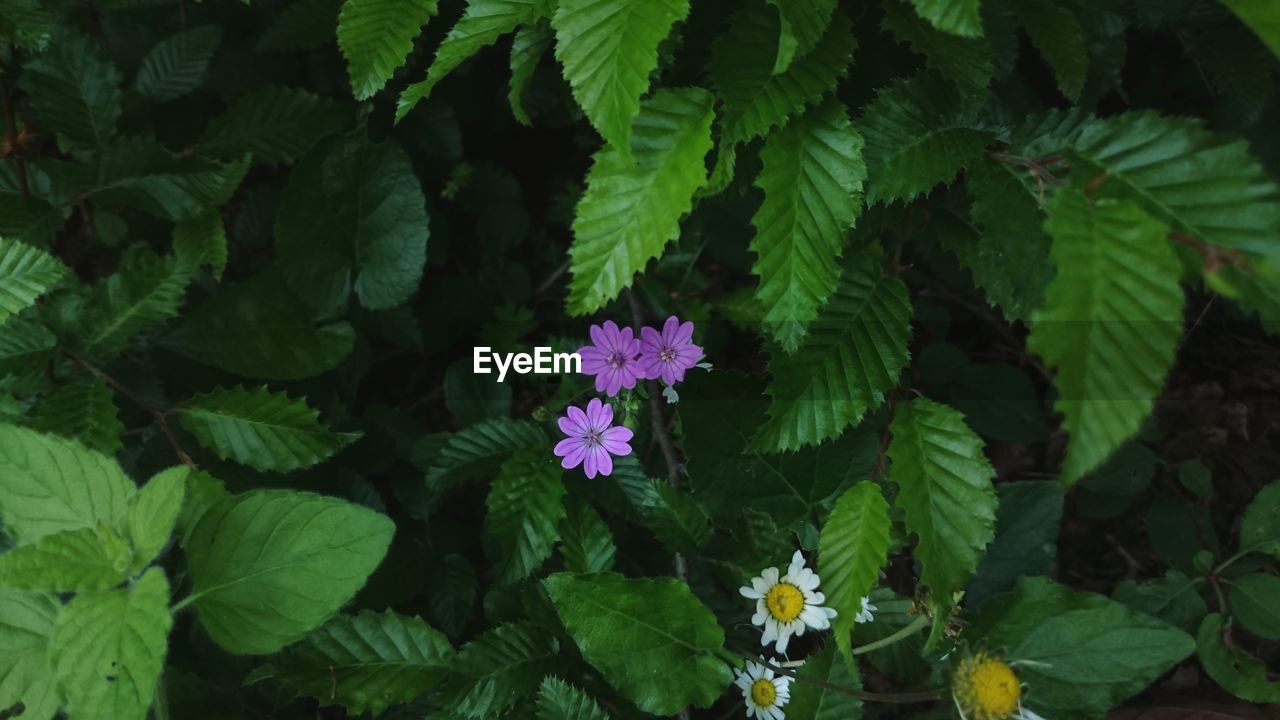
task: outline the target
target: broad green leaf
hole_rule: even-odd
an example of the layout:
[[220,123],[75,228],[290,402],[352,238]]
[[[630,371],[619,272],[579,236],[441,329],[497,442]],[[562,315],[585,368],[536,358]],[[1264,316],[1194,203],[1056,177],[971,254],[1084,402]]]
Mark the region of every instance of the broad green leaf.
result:
[[978,160],[994,136],[979,118],[976,105],[962,100],[956,88],[937,76],[925,74],[909,79],[901,79],[881,90],[856,123],[865,138],[865,154],[870,182],[867,187],[867,204],[888,203],[896,200],[909,201],[929,192],[938,183],[949,183],[961,169]]
[[548,22],[541,21],[535,24],[524,26],[517,31],[512,43],[510,62],[511,75],[508,96],[513,115],[522,125],[531,126],[532,122],[525,107],[524,99],[539,62],[554,40],[554,31]]
[[144,485],[130,501],[124,525],[133,553],[133,568],[137,572],[155,559],[169,542],[184,504],[187,484],[191,471],[187,466],[177,466],[157,473]]
[[1118,584],[1112,594],[1113,599],[1133,609],[1161,620],[1189,632],[1194,632],[1199,626],[1208,610],[1195,581],[1178,571],[1169,569],[1163,577],[1139,582],[1129,579]]
[[560,543],[559,549],[567,570],[580,573],[603,572],[612,570],[617,549],[614,543],[612,534],[602,518],[591,506],[584,502],[570,503],[566,517],[561,520],[559,529]]
[[36,407],[32,425],[34,429],[59,435],[79,442],[91,449],[109,455],[116,453],[122,446],[119,435],[125,428],[119,419],[111,388],[99,377],[91,377],[71,381],[61,386],[41,401]]
[[29,590],[59,592],[82,592],[108,589],[125,581],[129,568],[130,552],[128,543],[109,525],[101,521],[97,527],[63,531],[42,537],[34,543],[15,548],[0,555],[0,585]]
[[284,193],[277,218],[275,246],[291,289],[317,308],[345,307],[345,298],[354,290],[364,308],[388,309],[404,303],[418,288],[426,258],[429,229],[423,194],[407,154],[393,140],[375,144],[358,132],[317,145],[294,169]]
[[1246,509],[1241,523],[1239,548],[1244,549],[1253,549],[1280,557],[1280,482],[1272,482],[1266,486],[1255,496]]
[[965,633],[988,648],[999,648],[1004,657],[1020,662],[1016,669],[1020,680],[1030,689],[1023,702],[1044,717],[1102,718],[1106,712],[1127,697],[1139,692],[1194,651],[1195,641],[1184,632],[1097,594],[1075,591],[1045,578],[1024,578],[1014,593],[989,601]]
[[723,652],[724,635],[713,614],[680,582],[670,578],[628,579],[612,573],[577,575],[561,573],[542,581],[565,627],[587,661],[643,712],[670,716],[688,705],[707,707],[720,696],[731,679],[728,666],[716,655]]
[[342,705],[350,714],[372,713],[375,717],[391,706],[408,703],[440,682],[451,663],[454,652],[447,639],[416,616],[408,616],[389,611],[378,613],[366,610],[356,615],[336,617],[281,653],[271,662],[271,676],[300,695],[317,698],[321,705]]
[[[642,129],[634,126],[644,123],[642,98],[649,88],[650,76],[658,65],[658,49],[674,24],[684,19],[689,11],[689,0],[560,0],[551,21],[556,37],[556,56],[563,66],[565,79],[570,83],[575,98],[594,127],[599,131],[615,154],[629,158],[634,143],[639,162],[644,163],[641,153],[652,148]],[[650,109],[673,111],[677,115],[688,114],[656,102]],[[640,137],[632,141],[633,132]]]
[[243,376],[280,380],[300,379],[317,375],[335,367],[352,352],[354,344],[354,329],[346,321],[315,321],[308,307],[286,287],[278,273],[267,272],[235,285],[221,288],[205,302],[186,314],[183,319],[162,341],[166,347],[193,360]]
[[1229,8],[1266,43],[1273,53],[1280,57],[1280,7],[1266,0],[1223,0],[1223,4]]
[[179,540],[184,548],[189,544],[194,529],[209,510],[225,500],[229,500],[232,496],[223,482],[202,471],[197,470],[188,473],[182,506],[179,512],[175,529]]
[[537,709],[536,720],[610,720],[610,715],[606,712],[586,693],[561,679],[551,676],[546,676],[540,685],[536,701]]
[[38,593],[0,587],[0,708],[7,709],[20,702],[26,707],[22,718],[34,720],[52,720],[61,703],[52,666],[49,659],[49,650],[56,620],[63,607],[54,594]]
[[1280,608],[1276,607],[1275,599],[1280,596],[1280,578],[1263,572],[1255,572],[1241,576],[1230,581],[1230,605],[1233,616],[1244,628],[1255,635],[1268,640],[1280,640]]
[[185,547],[194,586],[190,598],[199,612],[199,618],[213,640],[234,654],[269,654],[301,638],[328,619],[363,586],[367,577],[381,562],[394,532],[394,524],[385,516],[344,501],[309,493],[279,490],[258,490],[231,497],[209,509],[195,526]]
[[909,43],[913,50],[925,56],[930,69],[955,83],[967,97],[984,96],[993,78],[992,46],[984,37],[963,37],[941,31],[922,18],[904,0],[883,0],[885,15],[884,25],[899,41]]
[[827,688],[832,687],[853,690],[861,689],[861,678],[849,672],[851,667],[856,671],[856,666],[840,662],[832,645],[828,645],[820,651],[808,657],[799,669],[800,679],[790,684],[791,698],[785,710],[787,720],[859,720],[862,716],[862,700]]
[[20,545],[32,543],[45,536],[62,531],[96,527],[101,521],[114,526],[126,516],[128,500],[135,492],[135,486],[112,459],[68,440],[9,425],[0,425],[0,517],[5,525],[5,533]]
[[173,233],[174,254],[176,261],[175,274],[180,278],[195,279],[202,267],[209,267],[215,279],[220,279],[228,261],[227,239],[220,214],[212,210],[201,215],[178,222]]
[[818,543],[819,569],[828,606],[839,612],[832,625],[837,646],[851,665],[850,634],[856,617],[861,610],[861,601],[878,582],[880,569],[885,564],[890,546],[890,526],[889,507],[877,483],[867,480],[853,486],[841,496],[823,525]]
[[787,352],[795,352],[803,340],[809,324],[818,317],[819,309],[834,292],[840,277],[840,261],[846,237],[862,207],[861,188],[867,174],[861,157],[862,139],[849,122],[843,106],[834,101],[821,106],[769,136],[760,154],[764,165],[755,183],[764,193],[764,200],[752,220],[757,232],[750,249],[758,255],[752,271],[761,278],[755,296],[766,309],[764,327]]
[[477,720],[498,715],[525,696],[532,694],[541,679],[555,664],[559,651],[556,639],[534,625],[527,623],[510,623],[496,626],[470,642],[459,651],[449,669],[450,678],[442,692],[443,704],[456,716],[470,720]]
[[953,408],[922,398],[898,405],[891,426],[892,439],[886,451],[891,463],[890,480],[900,488],[894,504],[904,513],[906,530],[918,537],[914,553],[922,565],[921,580],[939,602],[949,603],[952,593],[962,589],[977,568],[986,547],[995,535],[997,496],[992,484],[995,472],[983,453],[983,443],[965,424],[963,416]]
[[400,120],[422,100],[428,97],[437,83],[462,63],[483,48],[493,44],[502,36],[514,32],[518,27],[539,20],[542,15],[544,0],[468,0],[465,12],[445,37],[438,49],[425,79],[406,88],[397,100],[396,119]]
[[205,152],[219,157],[238,158],[251,152],[254,161],[275,164],[292,162],[304,156],[320,139],[333,133],[341,127],[345,113],[340,105],[333,101],[298,88],[268,85],[240,97],[222,114],[211,121],[200,140],[200,147]]
[[965,37],[979,37],[983,35],[982,19],[980,13],[980,0],[911,0],[918,14],[927,20],[940,30]]
[[782,22],[775,9],[753,3],[740,10],[729,20],[729,29],[714,42],[708,70],[714,90],[724,106],[721,122],[723,144],[731,145],[766,135],[835,90],[838,80],[844,76],[856,46],[849,18],[842,11],[836,10],[830,24],[811,52],[791,63],[785,72],[773,74]]
[[16,240],[0,237],[0,324],[4,324],[9,317],[34,304],[37,298],[70,275],[69,270],[58,259],[44,251]]
[[1089,50],[1084,30],[1074,14],[1069,8],[1050,0],[1017,0],[1013,5],[1015,12],[1044,59],[1053,71],[1063,95],[1073,102],[1078,102],[1085,85],[1089,68]]
[[1220,613],[1211,613],[1205,617],[1200,626],[1196,638],[1197,656],[1206,673],[1220,686],[1242,700],[1259,703],[1280,703],[1280,683],[1269,678],[1268,666],[1260,659],[1233,645],[1227,645],[1224,635],[1224,616]]
[[169,609],[169,584],[162,569],[153,568],[130,588],[78,595],[64,608],[58,618],[51,647],[51,658],[63,693],[68,714],[73,717],[103,717],[124,720],[145,720],[164,664],[172,619]]
[[1180,264],[1167,238],[1167,227],[1130,202],[1107,199],[1092,201],[1081,192],[1067,189],[1054,194],[1045,228],[1053,239],[1051,253],[1058,273],[1047,289],[1045,305],[1033,315],[1033,326],[1026,345],[1058,371],[1053,382],[1059,393],[1054,407],[1064,414],[1063,426],[1070,434],[1061,480],[1069,485],[1094,468],[1134,434],[1150,412],[1173,360],[1182,331],[1183,294],[1179,284]]
[[995,539],[988,545],[973,577],[967,584],[964,597],[966,608],[977,609],[991,597],[1014,590],[1019,577],[1051,574],[1056,569],[1057,547],[1063,513],[1064,493],[1061,484],[1052,480],[1005,482],[996,485],[999,502],[996,514]]
[[358,101],[368,99],[383,88],[392,75],[406,60],[421,29],[437,11],[437,0],[345,0],[339,14],[337,28],[337,41],[342,54],[346,59],[353,94]]
[[45,132],[57,133],[62,149],[104,146],[114,136],[121,111],[120,74],[103,55],[96,41],[83,35],[62,35],[52,42],[47,52],[35,55],[25,63],[21,86],[27,93],[30,112],[35,125]]
[[189,94],[199,87],[203,81],[210,62],[219,45],[222,33],[218,27],[210,25],[183,30],[157,43],[143,58],[134,83],[138,92],[155,102],[164,102]]
[[567,307],[571,314],[580,315],[598,310],[631,284],[633,276],[652,259],[661,255],[667,243],[679,237],[679,220],[691,210],[694,192],[706,182],[707,174],[704,159],[711,147],[710,126],[714,115],[710,93],[693,88],[675,90],[661,89],[645,103],[635,120],[630,154],[609,145],[596,152],[587,181],[587,189],[578,203],[573,224],[574,241],[570,248],[572,279]]
[[497,418],[474,425],[451,436],[435,462],[427,473],[427,485],[444,489],[454,483],[491,473],[516,451],[530,446],[543,447],[547,441],[545,433],[531,423],[503,418]]
[[786,71],[795,59],[804,56],[815,47],[824,33],[838,4],[838,0],[766,0],[777,9],[781,23],[778,41],[778,49],[772,72],[776,75]]
[[321,462],[360,437],[360,433],[333,432],[319,421],[319,412],[307,405],[305,398],[290,399],[284,392],[273,393],[264,387],[248,389],[238,386],[195,396],[182,404],[180,410],[180,422],[204,446],[212,450],[220,458],[245,464],[259,470],[284,472],[309,467]]
[[843,263],[844,274],[837,289],[810,328],[807,339],[795,354],[772,352],[768,368],[773,377],[766,391],[771,398],[767,422],[758,430],[755,445],[768,450],[793,450],[837,437],[883,401],[884,395],[896,385],[902,370],[907,364],[911,309],[906,287],[897,277],[881,274],[882,260],[869,252],[849,256]]
[[559,463],[544,447],[533,446],[517,452],[502,464],[488,496],[485,535],[491,542],[495,557],[494,572],[500,584],[511,584],[529,576],[550,556],[558,536],[558,524],[567,516],[562,500],[566,492]]

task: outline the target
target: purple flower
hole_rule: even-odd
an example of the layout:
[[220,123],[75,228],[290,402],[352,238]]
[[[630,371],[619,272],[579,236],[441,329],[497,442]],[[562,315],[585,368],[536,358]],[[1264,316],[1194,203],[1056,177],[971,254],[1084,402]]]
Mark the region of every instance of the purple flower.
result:
[[649,379],[661,379],[669,386],[683,380],[685,371],[695,366],[703,354],[702,348],[691,343],[694,326],[692,322],[681,323],[675,315],[666,320],[661,333],[649,327],[643,327],[642,333],[640,366],[645,377]]
[[582,359],[582,373],[596,376],[595,387],[597,392],[602,392],[615,397],[621,388],[631,389],[642,376],[637,359],[640,352],[640,341],[634,337],[632,328],[621,329],[612,321],[606,321],[603,327],[596,325],[590,326],[590,334],[593,344],[582,348],[577,352]]
[[586,411],[574,406],[568,407],[566,416],[558,418],[558,427],[569,437],[559,442],[554,449],[555,455],[562,457],[562,468],[571,469],[581,464],[588,478],[594,478],[597,473],[606,476],[611,474],[613,467],[611,455],[624,456],[630,454],[632,449],[628,442],[633,436],[633,432],[625,427],[611,427],[613,420],[613,408],[594,397],[587,406]]

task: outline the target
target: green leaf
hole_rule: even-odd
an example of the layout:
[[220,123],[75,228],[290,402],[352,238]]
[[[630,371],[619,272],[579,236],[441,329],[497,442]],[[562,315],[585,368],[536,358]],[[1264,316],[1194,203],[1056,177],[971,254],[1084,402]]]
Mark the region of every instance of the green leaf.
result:
[[930,69],[956,84],[967,98],[985,95],[993,77],[992,47],[984,37],[963,37],[940,31],[922,18],[901,0],[884,0],[885,17],[884,25],[899,41],[910,44],[913,50],[925,56]]
[[1280,57],[1280,7],[1261,0],[1223,0],[1223,4],[1229,8],[1266,43],[1273,53]]
[[670,716],[688,705],[707,707],[721,695],[732,677],[722,658],[724,635],[713,614],[690,592],[687,585],[671,578],[629,579],[612,573],[577,575],[561,573],[542,581],[565,627],[587,661],[643,712]]
[[1254,572],[1231,580],[1229,596],[1231,610],[1234,617],[1248,631],[1266,640],[1280,640],[1280,609],[1276,608],[1275,598],[1280,597],[1280,578],[1263,572]]
[[610,530],[598,513],[586,502],[572,502],[567,514],[560,524],[560,553],[564,560],[566,569],[572,572],[587,573],[612,570],[617,549]]
[[68,715],[118,718],[122,720],[145,720],[164,664],[172,618],[169,611],[169,584],[162,569],[152,568],[131,588],[79,595],[62,610],[55,627],[51,650],[51,658],[66,701]]
[[280,490],[258,490],[231,497],[209,509],[197,522],[185,547],[194,586],[190,597],[209,636],[224,649],[237,654],[269,654],[301,638],[330,617],[359,590],[387,552],[395,525],[385,516],[344,501],[309,493]]
[[[658,49],[674,24],[683,20],[689,12],[689,0],[560,0],[551,21],[556,37],[556,57],[561,62],[575,98],[592,124],[605,139],[613,152],[625,158],[630,156],[633,143],[639,160],[643,164],[642,152],[653,149],[640,126],[653,120],[636,119],[644,110],[641,100],[649,88],[650,76],[658,65]],[[701,110],[683,111],[655,101],[649,109],[687,115]],[[641,137],[633,141],[633,131]]]
[[56,234],[62,227],[69,212],[62,206],[55,206],[39,198],[33,197],[24,199],[18,191],[0,190],[0,236],[24,241],[39,246],[46,247],[52,244]]
[[1050,574],[1056,569],[1057,547],[1063,513],[1064,493],[1060,483],[1048,480],[1003,482],[996,485],[999,502],[996,514],[996,527],[994,539],[987,547],[973,578],[967,584],[964,600],[967,608],[976,609],[993,596],[1014,590],[1019,577]]
[[21,717],[33,720],[49,720],[54,717],[61,703],[52,666],[49,659],[49,650],[56,620],[63,607],[55,595],[4,588],[0,588],[0,707],[9,708],[18,703],[25,705],[25,714]]
[[834,91],[838,81],[846,72],[856,46],[849,18],[842,11],[836,10],[830,24],[811,52],[791,63],[785,72],[774,75],[779,35],[782,29],[780,16],[771,8],[753,3],[738,12],[730,19],[729,30],[714,41],[708,71],[717,96],[724,104],[721,142],[727,146],[766,135],[774,128],[786,124],[789,118],[818,103],[824,95]]
[[188,478],[192,471],[186,466],[176,466],[155,474],[130,501],[124,525],[133,553],[133,569],[139,571],[155,559],[169,542],[184,504]]
[[444,489],[455,483],[492,473],[515,451],[532,446],[544,446],[547,441],[545,433],[531,423],[503,418],[497,418],[479,423],[451,436],[427,475],[427,486]]
[[306,305],[286,287],[278,274],[268,271],[239,284],[221,288],[205,302],[186,314],[183,319],[161,342],[169,349],[201,363],[244,376],[278,380],[300,379],[317,375],[335,367],[352,352],[354,344],[354,328],[345,321],[315,321]]
[[515,35],[512,45],[510,61],[511,75],[508,96],[513,115],[522,125],[531,126],[532,122],[525,107],[524,99],[539,62],[554,40],[554,31],[547,21],[540,22],[520,28]]
[[338,45],[348,64],[348,71],[354,96],[358,100],[368,99],[383,88],[392,75],[406,60],[421,29],[437,11],[437,0],[345,0],[338,18],[337,31]]
[[1073,12],[1068,8],[1049,0],[1018,0],[1014,4],[1014,9],[1030,38],[1053,71],[1063,95],[1073,102],[1078,102],[1088,76],[1089,66],[1089,51],[1084,30]]
[[1211,613],[1202,621],[1196,637],[1197,655],[1201,665],[1209,676],[1223,688],[1240,699],[1260,703],[1271,703],[1280,702],[1280,682],[1270,680],[1268,667],[1263,661],[1239,648],[1226,643],[1223,632],[1224,616],[1219,613]]
[[183,403],[180,409],[180,422],[204,446],[212,450],[221,459],[234,461],[265,471],[284,472],[309,467],[321,462],[360,437],[360,433],[335,433],[319,422],[319,412],[307,405],[305,398],[291,399],[284,392],[273,393],[265,387],[249,389],[239,386],[198,395]]
[[680,491],[663,481],[648,479],[640,496],[632,499],[648,527],[661,542],[674,552],[694,554],[709,540],[712,534],[710,519],[689,494]]
[[1240,527],[1240,540],[1239,545],[1241,549],[1255,549],[1280,558],[1280,482],[1273,482],[1262,488],[1246,508]]
[[1029,708],[1047,717],[1100,718],[1122,700],[1138,692],[1188,656],[1196,645],[1189,635],[1158,620],[1133,611],[1102,596],[1091,593],[1078,592],[1044,578],[1023,578],[1015,592],[987,603],[966,633],[1019,662],[1017,672],[1021,681],[1034,690],[1025,695]]
[[630,155],[611,145],[596,152],[587,180],[588,188],[578,203],[573,224],[574,241],[570,248],[572,280],[567,308],[571,314],[580,315],[598,310],[629,286],[635,273],[642,271],[649,260],[661,255],[667,243],[679,237],[679,220],[692,209],[693,193],[707,181],[704,159],[711,146],[710,127],[714,115],[710,93],[693,88],[675,90],[663,89],[643,103],[642,111],[635,119]]
[[982,21],[980,13],[980,0],[911,0],[918,14],[940,30],[964,37],[979,37],[983,35]]
[[448,669],[454,653],[447,639],[416,616],[406,616],[390,611],[379,613],[365,610],[356,615],[336,617],[281,653],[272,663],[272,677],[301,695],[319,699],[322,705],[343,705],[353,716],[371,712],[375,717],[391,706],[408,703],[440,682]]
[[226,202],[235,191],[249,168],[250,158],[246,155],[237,160],[221,162],[193,155],[175,157],[156,141],[148,138],[131,138],[117,142],[96,155],[93,184],[88,192],[95,202],[104,206],[136,209],[166,220],[175,221],[197,216]]
[[465,628],[474,607],[477,581],[474,570],[465,557],[455,554],[449,554],[444,557],[439,571],[441,582],[427,586],[427,602],[430,609],[430,617],[450,636],[460,635]]
[[45,536],[62,531],[96,527],[101,522],[116,526],[125,516],[129,499],[135,491],[135,484],[126,477],[114,460],[71,441],[8,425],[0,425],[0,518],[4,521],[6,534],[20,545],[32,543]]
[[222,114],[212,120],[201,137],[200,146],[203,151],[218,157],[238,158],[252,152],[254,161],[271,164],[292,162],[302,157],[321,139],[341,129],[345,114],[343,108],[334,101],[297,88],[268,85],[240,97]]
[[585,692],[556,677],[546,676],[540,685],[536,701],[537,709],[536,720],[610,720],[610,715],[606,712]]
[[770,4],[777,8],[781,24],[778,42],[778,49],[772,72],[776,75],[786,71],[795,59],[805,56],[816,46],[830,23],[832,15],[838,4],[838,0],[766,0]]
[[34,543],[13,549],[0,555],[0,585],[29,590],[59,592],[79,592],[103,590],[116,586],[125,580],[129,568],[130,552],[127,542],[107,523],[99,523],[97,527],[63,531],[42,537]]
[[882,261],[868,252],[849,256],[844,263],[844,274],[835,292],[812,325],[807,340],[794,355],[773,351],[768,366],[773,377],[766,391],[772,399],[768,411],[769,419],[756,434],[755,445],[770,450],[793,450],[836,437],[884,400],[884,394],[895,386],[903,368],[907,365],[911,310],[906,287],[898,278],[881,274]]
[[75,339],[83,353],[93,358],[107,359],[119,355],[141,331],[164,323],[178,314],[178,307],[188,279],[175,272],[176,264],[173,258],[156,256],[147,248],[138,246],[126,255],[121,269],[91,287],[81,315],[77,320],[79,331]]
[[320,144],[295,167],[284,193],[277,218],[275,246],[290,288],[317,308],[345,307],[345,299],[353,290],[365,308],[388,309],[404,303],[418,288],[426,258],[429,229],[423,194],[407,154],[392,140],[375,145],[361,131]]
[[209,267],[215,279],[220,279],[228,261],[227,239],[221,217],[217,212],[209,211],[198,216],[178,222],[173,233],[174,254],[176,259],[175,275],[181,278],[195,279],[201,267]]
[[73,380],[59,387],[36,406],[32,427],[43,432],[53,433],[81,443],[92,450],[111,455],[123,447],[118,435],[125,429],[118,417],[118,410],[113,399],[113,392],[102,379],[95,377]]
[[189,94],[198,88],[203,81],[210,62],[218,47],[221,39],[221,29],[212,25],[183,30],[157,43],[143,58],[134,83],[138,92],[155,102],[164,102]]
[[1200,624],[1207,613],[1207,606],[1197,587],[1197,583],[1187,576],[1175,570],[1168,570],[1164,577],[1141,582],[1127,580],[1118,584],[1112,594],[1114,599],[1139,612],[1144,613],[1187,631],[1194,631]]
[[867,190],[867,204],[888,203],[896,200],[909,201],[929,192],[938,183],[950,183],[960,169],[978,160],[994,137],[979,118],[976,105],[962,100],[956,88],[937,76],[925,74],[909,79],[901,79],[880,90],[856,124],[866,140],[865,153],[870,181]]
[[983,443],[965,424],[963,416],[953,408],[922,398],[898,405],[891,425],[892,439],[887,449],[891,464],[890,480],[900,487],[894,505],[904,513],[906,530],[918,537],[914,555],[922,565],[921,580],[938,601],[949,602],[952,593],[962,589],[977,568],[986,547],[995,535],[997,497],[992,484],[995,472],[983,453]]
[[566,492],[559,463],[543,447],[533,446],[517,452],[503,463],[488,495],[485,532],[496,554],[494,572],[500,584],[511,584],[527,577],[551,554],[558,535],[557,527],[566,515],[562,499]]
[[36,55],[26,62],[22,76],[22,86],[27,94],[30,112],[35,125],[44,131],[56,133],[63,150],[82,146],[102,147],[114,136],[121,111],[120,74],[102,55],[96,41],[82,35],[64,35],[51,43],[47,52]]
[[343,0],[295,0],[279,12],[258,38],[257,49],[261,52],[290,52],[302,50],[313,50],[324,46],[333,47],[335,42],[335,29]]
[[4,0],[0,5],[0,29],[15,46],[22,49],[41,51],[45,50],[56,29],[55,19],[42,4],[36,0]]
[[510,707],[519,699],[532,693],[560,652],[555,639],[533,625],[525,623],[512,623],[496,626],[463,647],[450,668],[450,678],[442,694],[442,705],[459,717],[472,720],[495,716]]
[[1053,239],[1051,252],[1058,274],[1046,291],[1045,305],[1035,313],[1027,346],[1058,371],[1053,381],[1059,395],[1054,407],[1064,414],[1063,426],[1070,434],[1061,480],[1069,485],[1100,464],[1137,431],[1151,410],[1173,361],[1182,330],[1183,293],[1179,285],[1180,264],[1166,236],[1168,229],[1131,202],[1105,199],[1092,202],[1079,190],[1062,190],[1052,197],[1045,229]]
[[54,357],[57,339],[48,329],[39,323],[19,318],[13,318],[3,325],[3,332],[0,332],[0,378],[9,377],[21,378],[41,375],[47,362]]
[[[831,687],[855,690],[861,689],[861,680],[856,673],[856,666],[837,661],[835,648],[829,645],[809,657],[799,669],[800,680],[791,684],[791,698],[785,710],[787,720],[860,720],[862,716],[862,700],[827,688]],[[852,675],[849,668],[855,671]]]
[[69,270],[58,259],[42,250],[15,240],[0,237],[0,324],[4,324],[8,318],[33,305],[38,298],[54,286],[70,275]]
[[513,32],[520,26],[542,18],[544,0],[468,0],[466,10],[441,43],[425,79],[406,88],[397,100],[396,119],[400,120],[422,100],[429,96],[436,84],[453,70],[480,50],[496,42],[502,36]]
[[761,277],[755,296],[766,309],[764,328],[790,353],[798,349],[811,322],[837,286],[845,237],[862,208],[861,188],[867,174],[861,157],[862,137],[852,128],[843,106],[833,100],[769,136],[760,154],[764,165],[755,183],[766,195],[752,222],[757,231],[750,248],[758,257],[751,271]]
[[848,663],[853,664],[850,649],[850,634],[855,618],[861,610],[861,601],[878,582],[880,569],[885,564],[891,543],[889,508],[878,485],[872,481],[863,481],[846,491],[837,502],[823,525],[818,543],[819,567],[828,606],[839,612],[832,624],[836,642]]

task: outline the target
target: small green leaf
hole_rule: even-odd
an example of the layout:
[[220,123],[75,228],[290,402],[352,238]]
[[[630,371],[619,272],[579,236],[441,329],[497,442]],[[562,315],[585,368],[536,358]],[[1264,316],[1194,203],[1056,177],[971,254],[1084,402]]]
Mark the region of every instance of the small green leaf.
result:
[[25,716],[37,720],[48,720],[56,715],[61,702],[49,654],[55,623],[62,606],[56,595],[0,587],[0,708],[9,708],[18,703],[25,705]]
[[1089,50],[1084,29],[1070,9],[1050,0],[1018,0],[1012,5],[1031,39],[1053,71],[1063,95],[1073,102],[1078,102],[1088,76],[1089,66]]
[[195,279],[201,267],[209,267],[215,279],[221,279],[228,260],[227,238],[220,215],[216,212],[210,211],[194,217],[178,222],[173,233],[174,254],[176,259],[175,275]]
[[1234,618],[1248,631],[1267,640],[1280,640],[1280,610],[1275,601],[1280,595],[1280,578],[1263,572],[1255,572],[1231,580],[1229,596],[1231,611]]
[[1223,688],[1240,699],[1260,703],[1271,703],[1280,702],[1280,682],[1270,680],[1268,667],[1263,661],[1239,648],[1226,643],[1223,632],[1224,616],[1219,613],[1211,613],[1202,621],[1197,634],[1197,656],[1206,673]]
[[612,570],[617,549],[614,543],[612,534],[600,515],[587,502],[570,502],[567,516],[560,523],[560,553],[569,571],[581,573],[604,572]]
[[174,258],[156,256],[147,248],[138,246],[127,253],[120,269],[91,287],[82,314],[78,319],[79,335],[76,339],[83,352],[93,358],[106,359],[119,354],[143,331],[164,324],[178,314],[178,307],[189,278],[177,274]]
[[542,447],[534,446],[517,452],[502,464],[486,502],[488,510],[485,526],[485,534],[492,542],[496,557],[494,571],[500,584],[510,584],[529,576],[551,554],[558,535],[558,524],[567,516],[562,500],[566,492],[559,463]]
[[1239,545],[1241,549],[1251,549],[1280,557],[1280,482],[1273,482],[1264,487],[1249,504],[1245,511],[1241,524]]
[[806,55],[816,46],[829,24],[833,13],[838,5],[838,0],[766,0],[769,4],[777,8],[781,23],[777,53],[772,72],[776,75],[785,72],[793,61]]
[[508,96],[513,115],[522,125],[531,126],[532,122],[525,107],[525,97],[539,62],[554,40],[554,31],[548,22],[542,21],[520,28],[513,40],[510,59],[511,75]]
[[581,690],[555,677],[546,676],[540,685],[536,701],[537,707],[537,720],[610,720],[610,715],[606,712],[589,696]]
[[101,522],[97,527],[63,531],[42,537],[34,543],[15,548],[0,555],[0,585],[29,590],[59,592],[82,592],[108,589],[125,581],[129,567],[130,552],[127,542],[109,525]]
[[32,427],[43,432],[53,433],[79,442],[93,450],[110,455],[120,450],[122,446],[119,436],[125,428],[119,419],[112,389],[98,376],[73,380],[59,387],[36,406]]
[[497,626],[476,638],[461,649],[450,668],[450,679],[442,693],[443,705],[456,715],[467,720],[477,720],[498,715],[534,690],[545,673],[554,666],[559,652],[558,643],[554,638],[532,624],[512,623]]
[[269,85],[241,96],[222,114],[212,120],[201,138],[200,144],[203,151],[219,157],[238,158],[250,152],[255,162],[275,164],[295,161],[305,155],[318,141],[341,128],[344,115],[343,108],[333,101],[298,88]]
[[828,606],[839,612],[832,624],[836,642],[848,663],[853,664],[850,649],[850,632],[861,609],[861,601],[878,582],[880,569],[885,564],[891,543],[889,508],[876,482],[863,481],[846,491],[837,502],[824,524],[818,541],[819,567]]
[[133,567],[136,572],[154,560],[169,542],[183,507],[190,468],[186,466],[176,466],[155,474],[137,493],[130,502],[124,526],[133,550]]
[[429,487],[444,489],[454,483],[485,475],[494,471],[515,451],[532,446],[543,446],[546,442],[546,434],[530,423],[504,418],[496,418],[470,427],[450,437],[438,458],[427,473],[427,483]]
[[900,0],[884,0],[885,16],[884,25],[899,41],[909,43],[915,51],[926,56],[929,69],[954,82],[967,96],[985,95],[994,73],[991,44],[984,38],[963,37],[941,31],[915,13],[908,4]]
[[0,236],[0,324],[4,323],[8,318],[33,305],[38,298],[70,274],[69,270],[57,258],[33,246]]
[[85,36],[73,34],[60,36],[45,53],[37,54],[25,63],[21,77],[34,124],[44,131],[56,133],[63,150],[79,147],[103,147],[114,135],[122,107],[119,73],[103,55],[96,41]]
[[1112,593],[1113,599],[1133,609],[1161,620],[1189,632],[1194,632],[1199,626],[1208,611],[1196,583],[1189,577],[1175,570],[1169,570],[1163,577],[1141,582],[1130,580],[1120,582]]
[[134,84],[139,93],[156,102],[165,102],[189,94],[201,85],[210,62],[219,45],[222,31],[216,26],[202,26],[181,31],[159,42],[144,56]]
[[918,13],[940,30],[964,37],[981,37],[983,33],[982,21],[980,13],[980,0],[911,0]]
[[437,0],[345,0],[339,14],[337,28],[337,42],[342,54],[346,58],[353,94],[357,100],[366,100],[383,88],[392,75],[406,60],[421,29],[437,11]]

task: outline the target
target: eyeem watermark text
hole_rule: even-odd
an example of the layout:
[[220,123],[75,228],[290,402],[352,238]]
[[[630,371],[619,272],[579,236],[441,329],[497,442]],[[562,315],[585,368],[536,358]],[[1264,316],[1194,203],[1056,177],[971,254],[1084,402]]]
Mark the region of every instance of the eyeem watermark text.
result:
[[496,367],[499,383],[503,382],[508,371],[513,371],[519,374],[560,374],[581,372],[581,358],[578,353],[553,353],[551,347],[535,347],[532,355],[525,353],[495,353],[488,347],[475,347],[473,355],[473,373],[478,374],[491,374],[491,367]]

